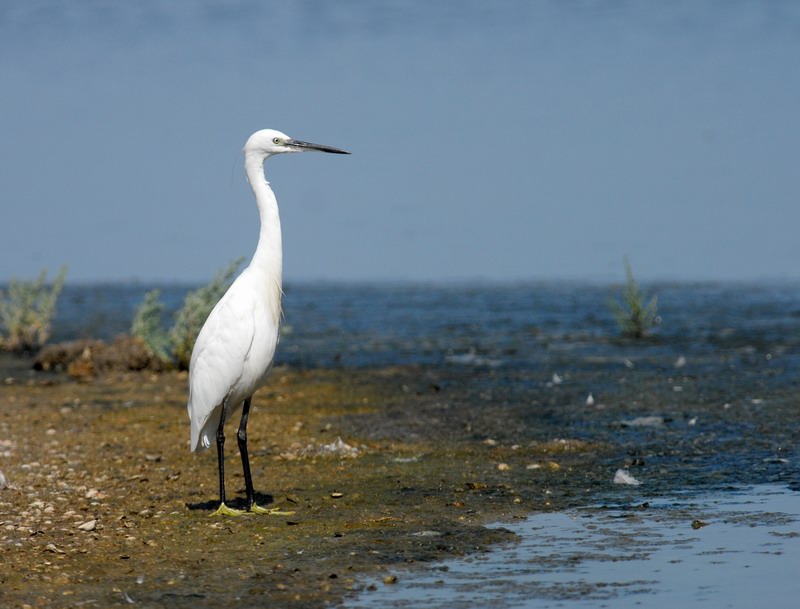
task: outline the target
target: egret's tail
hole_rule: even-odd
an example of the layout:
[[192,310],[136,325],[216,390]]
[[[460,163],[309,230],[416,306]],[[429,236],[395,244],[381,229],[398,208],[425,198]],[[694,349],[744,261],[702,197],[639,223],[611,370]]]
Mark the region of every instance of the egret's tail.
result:
[[204,417],[199,416],[195,410],[191,401],[188,403],[188,410],[191,430],[190,435],[190,450],[193,452],[200,452],[204,451],[210,447],[215,438],[221,413],[218,409],[210,413],[210,416]]

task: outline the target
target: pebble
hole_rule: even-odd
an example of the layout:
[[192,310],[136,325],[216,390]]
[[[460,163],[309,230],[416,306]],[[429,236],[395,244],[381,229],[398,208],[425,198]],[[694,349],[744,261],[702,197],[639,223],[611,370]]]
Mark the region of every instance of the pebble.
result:
[[397,576],[393,575],[388,575],[383,579],[383,583],[387,585],[391,585],[396,583],[398,579]]
[[97,521],[98,520],[94,519],[83,523],[77,526],[78,530],[89,531],[93,531],[96,529]]
[[507,463],[498,463],[496,468],[500,471],[507,471],[511,469],[511,466]]
[[437,537],[442,535],[442,533],[438,531],[432,530],[423,530],[411,534],[412,536],[421,537]]
[[335,499],[344,497],[344,494],[340,492],[332,492],[330,495],[330,497]]
[[615,474],[613,481],[614,484],[619,484],[632,485],[634,486],[642,484],[625,469],[618,469]]
[[655,415],[651,415],[649,416],[642,416],[627,420],[619,421],[620,425],[624,427],[657,427],[662,425],[666,422],[663,417]]
[[0,470],[0,490],[6,489],[8,485],[7,480],[4,474]]

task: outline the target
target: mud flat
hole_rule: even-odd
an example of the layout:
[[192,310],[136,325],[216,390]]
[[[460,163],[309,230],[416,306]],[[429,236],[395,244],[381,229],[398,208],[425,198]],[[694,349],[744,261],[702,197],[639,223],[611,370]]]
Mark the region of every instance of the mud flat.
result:
[[[238,607],[322,607],[368,591],[369,582],[401,583],[410,569],[452,557],[479,555],[500,542],[517,540],[517,533],[490,523],[511,522],[535,514],[618,500],[628,487],[612,483],[618,468],[630,473],[650,500],[686,488],[720,488],[739,483],[797,484],[798,387],[787,358],[764,358],[753,352],[699,355],[676,367],[672,353],[635,358],[586,356],[569,351],[551,353],[546,373],[536,374],[479,362],[364,369],[276,369],[269,385],[256,395],[249,430],[254,475],[261,502],[294,513],[286,516],[210,517],[217,502],[215,453],[192,455],[188,449],[185,375],[178,372],[105,374],[80,382],[58,373],[30,372],[26,362],[3,356],[0,366],[0,465],[7,487],[0,492],[0,604],[6,606],[57,607],[126,606],[216,607],[236,601]],[[229,494],[241,500],[243,491],[234,443],[229,443]]]

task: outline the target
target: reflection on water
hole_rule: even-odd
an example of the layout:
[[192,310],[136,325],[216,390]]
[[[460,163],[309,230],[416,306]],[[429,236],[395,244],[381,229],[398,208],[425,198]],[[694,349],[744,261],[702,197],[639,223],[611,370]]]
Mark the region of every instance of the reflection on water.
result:
[[715,608],[794,607],[800,588],[796,567],[800,562],[800,494],[777,486],[759,486],[710,495],[684,495],[643,504],[646,496],[627,506],[594,508],[534,516],[520,524],[505,525],[521,536],[520,544],[466,560],[441,563],[422,573],[402,576],[396,586],[378,585],[346,605],[353,608],[505,608],[654,607],[702,607]]

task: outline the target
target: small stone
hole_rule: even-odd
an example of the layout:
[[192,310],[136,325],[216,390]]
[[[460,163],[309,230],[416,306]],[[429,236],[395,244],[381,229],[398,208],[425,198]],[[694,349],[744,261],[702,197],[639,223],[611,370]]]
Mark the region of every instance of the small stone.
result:
[[615,474],[613,481],[614,484],[619,484],[637,486],[641,484],[638,480],[634,477],[625,469],[618,469]]
[[332,492],[330,495],[330,497],[336,499],[344,497],[344,494],[340,492]]
[[498,463],[496,468],[500,471],[507,471],[511,469],[511,466],[507,463]]
[[83,523],[77,526],[78,530],[89,531],[94,531],[97,525],[97,521],[98,520],[94,519]]
[[435,537],[442,536],[441,532],[433,530],[423,530],[411,534],[412,536],[419,537]]
[[0,490],[6,489],[8,485],[7,480],[1,470],[0,472]]
[[398,580],[397,576],[393,575],[387,575],[383,580],[383,584],[390,585],[395,584]]

